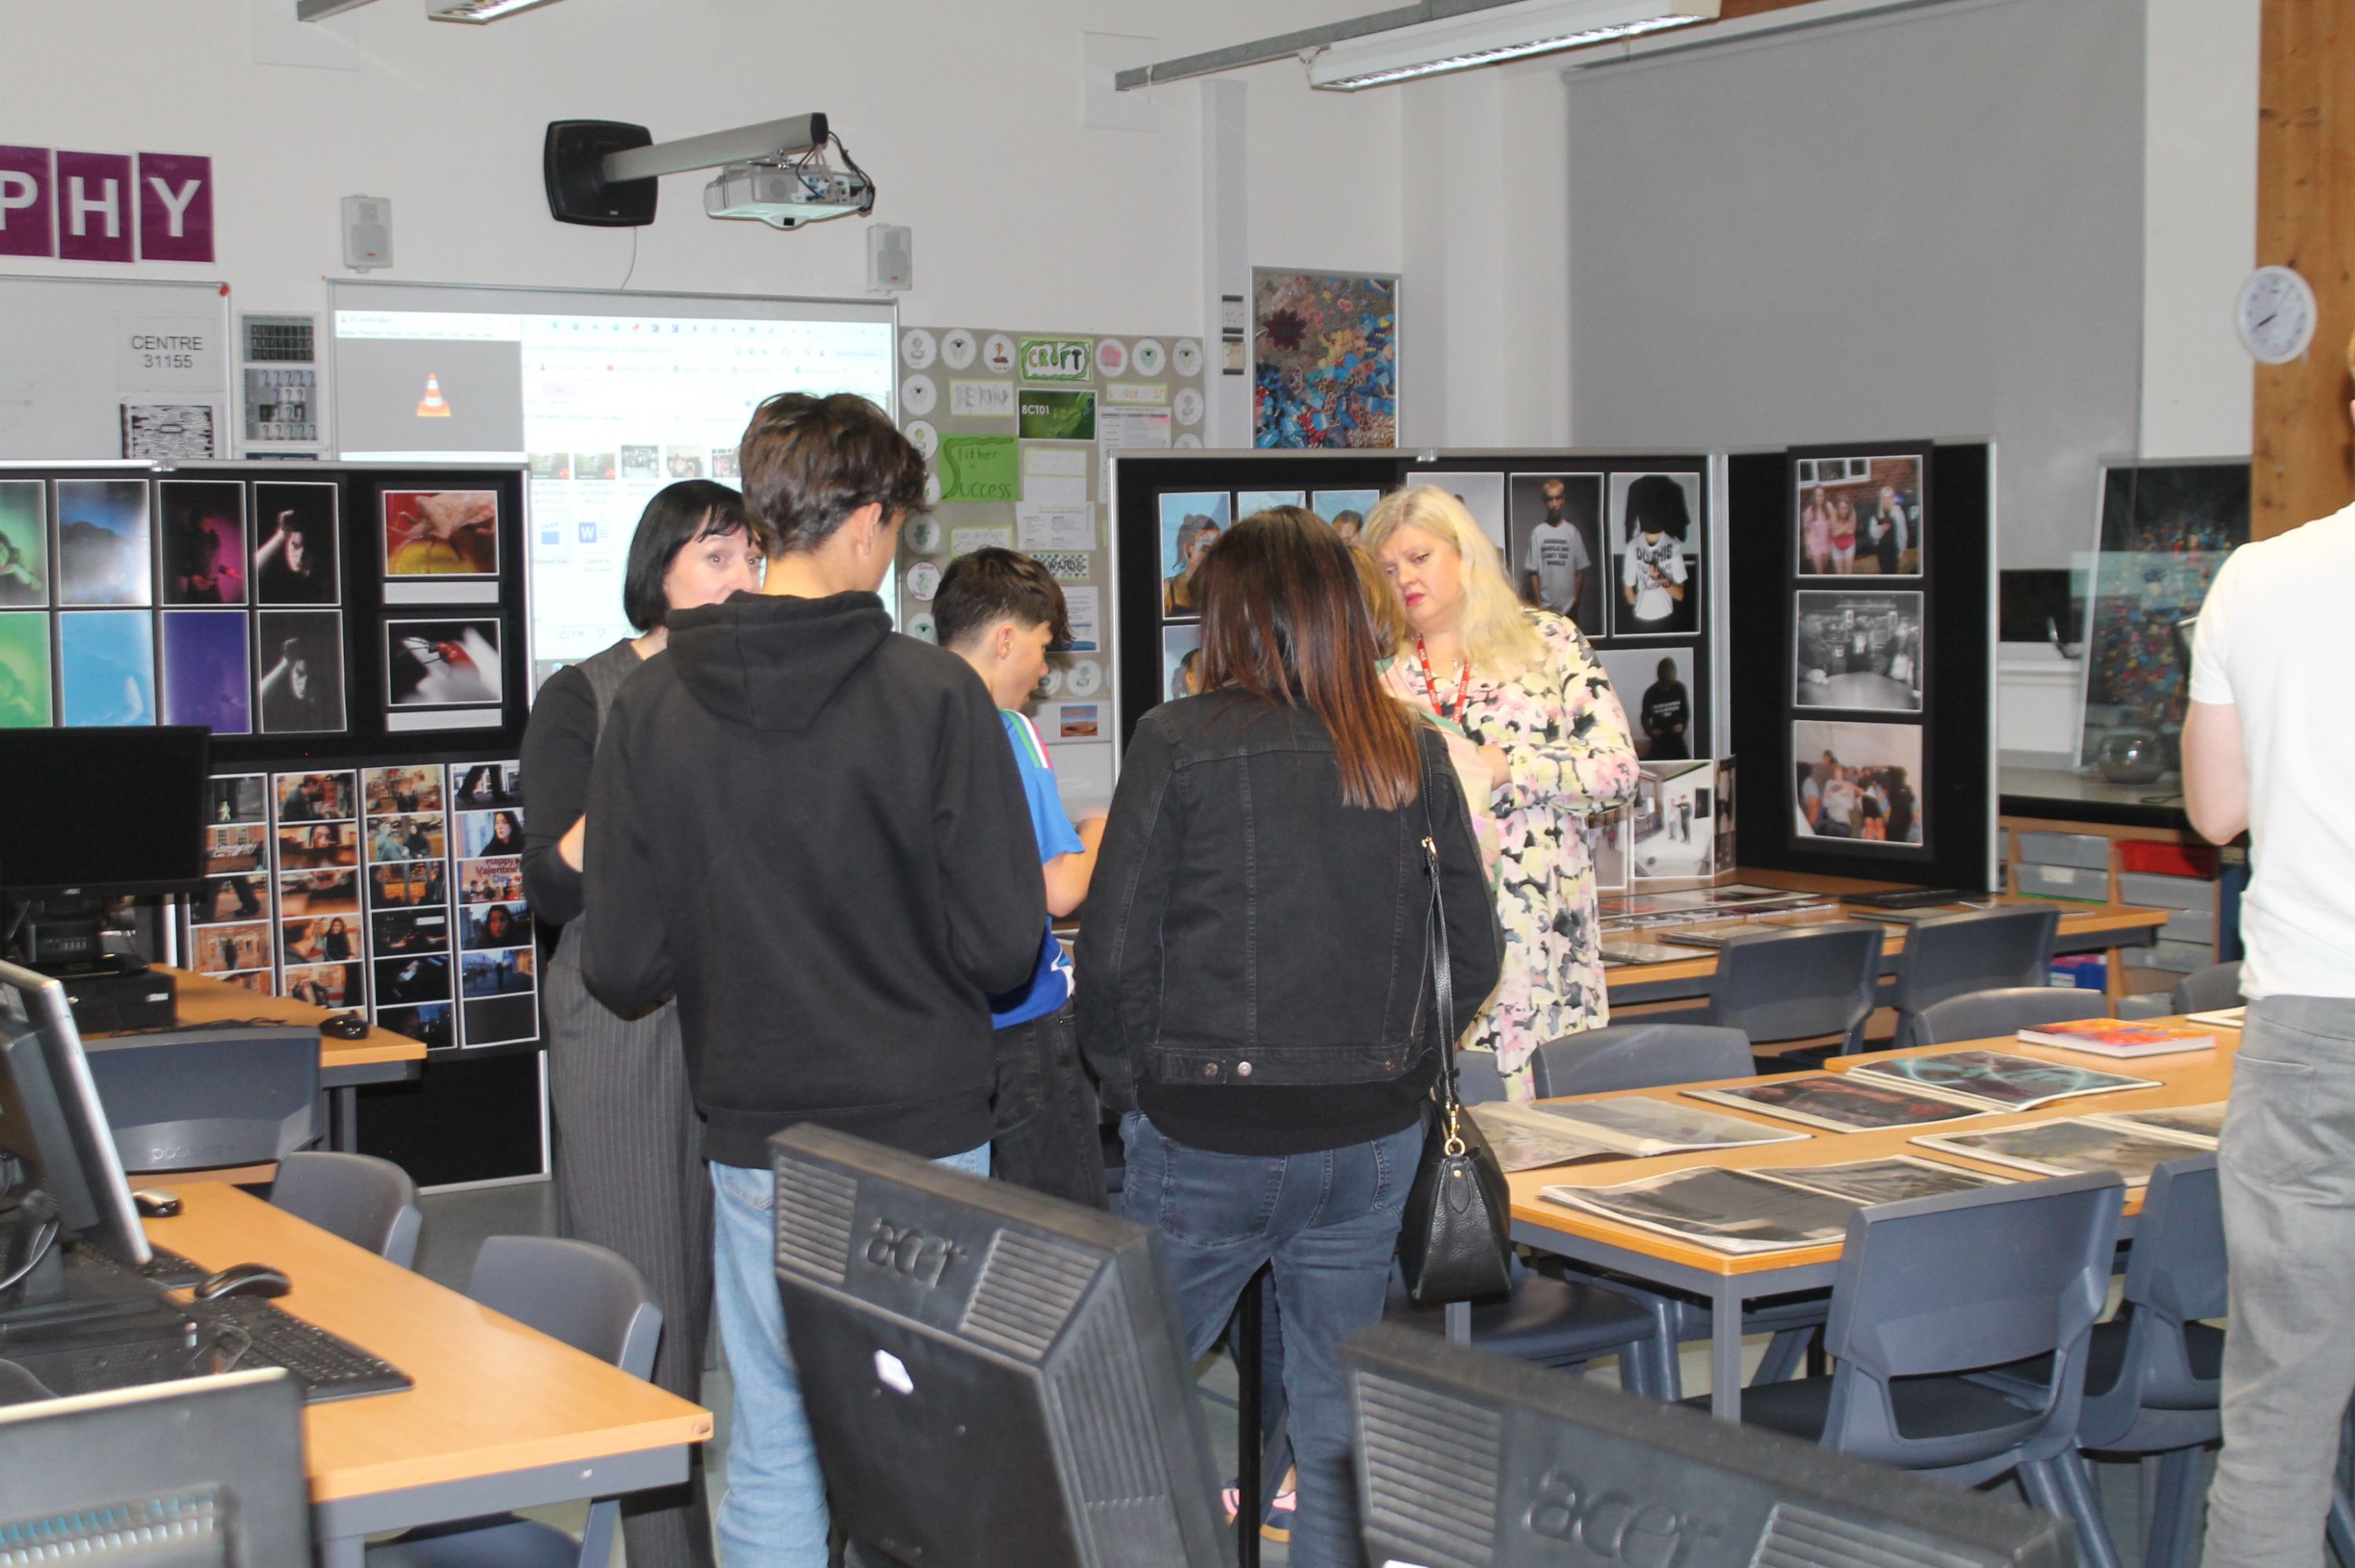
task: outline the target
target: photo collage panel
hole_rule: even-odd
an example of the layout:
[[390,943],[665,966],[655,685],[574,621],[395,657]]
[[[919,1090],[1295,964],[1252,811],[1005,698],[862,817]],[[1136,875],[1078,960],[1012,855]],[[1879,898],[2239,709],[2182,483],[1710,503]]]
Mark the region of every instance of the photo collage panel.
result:
[[186,901],[186,951],[188,967],[197,973],[266,994],[277,994],[277,940],[271,885],[272,841],[267,776],[260,773],[214,777],[209,781],[206,834],[206,878],[203,892]]
[[1792,642],[1788,701],[1794,843],[1848,850],[1927,852],[1930,661],[1929,452],[1883,449],[1794,453],[1789,475]]
[[276,860],[275,886],[281,995],[321,1008],[365,1011],[368,1004],[358,866],[359,802],[355,771],[279,773],[271,776]]
[[459,985],[463,1044],[474,1047],[532,1040],[538,1035],[538,956],[522,873],[524,805],[519,763],[507,761],[453,766],[453,845],[458,901]]
[[368,879],[369,953],[378,1026],[440,1050],[456,1047],[454,989],[455,945],[449,890],[449,832],[445,770],[438,763],[363,769],[361,781]]

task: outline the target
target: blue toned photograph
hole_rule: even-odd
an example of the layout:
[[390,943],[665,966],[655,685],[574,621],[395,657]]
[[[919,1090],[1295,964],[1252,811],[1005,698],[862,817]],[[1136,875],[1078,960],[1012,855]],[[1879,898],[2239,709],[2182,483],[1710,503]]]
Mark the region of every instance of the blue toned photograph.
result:
[[59,480],[56,486],[58,551],[56,570],[59,605],[144,605],[153,603],[148,482],[136,479]]
[[1312,510],[1333,526],[1345,540],[1355,542],[1369,513],[1380,498],[1380,491],[1374,489],[1343,489],[1314,491]]
[[1278,507],[1305,507],[1308,504],[1306,493],[1299,490],[1242,490],[1236,494],[1236,514],[1239,518]]
[[217,734],[248,734],[252,729],[248,618],[242,612],[167,612],[162,618],[163,714],[165,724],[205,725]]
[[143,725],[156,723],[152,619],[147,613],[132,612],[66,613],[59,616],[59,682],[63,723],[69,727]]
[[1224,492],[1172,492],[1158,496],[1165,614],[1199,614],[1193,592],[1193,573],[1204,555],[1232,520],[1230,496]]

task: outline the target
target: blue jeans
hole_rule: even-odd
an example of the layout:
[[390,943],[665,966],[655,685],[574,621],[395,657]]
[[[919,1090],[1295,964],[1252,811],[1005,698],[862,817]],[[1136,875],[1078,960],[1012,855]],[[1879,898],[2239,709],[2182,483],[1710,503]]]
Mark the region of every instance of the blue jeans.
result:
[[1122,1123],[1127,1172],[1121,1200],[1125,1217],[1161,1232],[1189,1353],[1199,1358],[1220,1337],[1246,1283],[1263,1265],[1273,1264],[1283,1340],[1284,1380],[1299,1485],[1288,1561],[1296,1568],[1356,1568],[1363,1562],[1352,1466],[1352,1423],[1337,1349],[1343,1339],[1381,1319],[1401,1215],[1425,1135],[1421,1125],[1369,1143],[1291,1157],[1249,1157],[1208,1152],[1167,1139],[1141,1114],[1129,1113]]
[[2209,1568],[2302,1568],[2323,1562],[2324,1524],[2340,1440],[2340,1421],[2355,1391],[2355,999],[2271,996],[2251,1003],[2236,1059],[2217,1166],[2228,1263],[2230,1326],[2222,1361],[2221,1411],[2223,1443],[2211,1491],[2204,1561]]
[[[722,1563],[730,1568],[826,1568],[829,1517],[822,1476],[787,1344],[782,1302],[774,1272],[773,1172],[713,1163],[716,1315],[735,1392],[727,1464],[728,1488],[716,1520]],[[989,1148],[986,1146],[936,1163],[981,1177],[989,1172]]]

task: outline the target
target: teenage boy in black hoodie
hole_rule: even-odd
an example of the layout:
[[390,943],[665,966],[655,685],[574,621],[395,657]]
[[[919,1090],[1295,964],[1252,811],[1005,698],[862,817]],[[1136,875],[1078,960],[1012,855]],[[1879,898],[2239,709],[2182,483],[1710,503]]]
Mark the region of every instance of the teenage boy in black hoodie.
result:
[[741,445],[743,490],[776,539],[762,592],[672,614],[667,652],[630,677],[608,716],[592,777],[585,851],[586,903],[598,911],[582,955],[589,987],[625,1016],[677,995],[685,1052],[715,1187],[716,1308],[736,1392],[727,1495],[716,1521],[725,1562],[825,1568],[829,1519],[773,1275],[774,1189],[764,1140],[797,1122],[817,1122],[986,1175],[994,1071],[989,997],[1028,979],[1047,913],[1026,796],[992,697],[957,656],[894,633],[879,597],[905,517],[923,507],[924,462],[876,406],[857,396],[787,393],[760,406]]

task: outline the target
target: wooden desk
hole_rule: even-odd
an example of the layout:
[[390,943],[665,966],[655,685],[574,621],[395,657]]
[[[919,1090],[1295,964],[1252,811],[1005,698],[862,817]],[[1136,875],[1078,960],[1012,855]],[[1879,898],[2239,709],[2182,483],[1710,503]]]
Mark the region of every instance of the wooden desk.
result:
[[[1834,1070],[1893,1057],[1979,1047],[2159,1081],[2158,1088],[2085,1096],[2056,1102],[2030,1112],[1990,1115],[1934,1126],[1833,1133],[1711,1103],[1682,1099],[1681,1103],[1788,1132],[1810,1133],[1806,1140],[1719,1152],[1701,1152],[1536,1169],[1509,1175],[1513,1239],[1545,1252],[1701,1296],[1713,1309],[1711,1413],[1738,1421],[1741,1397],[1742,1308],[1751,1299],[1831,1285],[1842,1249],[1836,1245],[1736,1256],[1546,1200],[1539,1193],[1547,1186],[1605,1187],[1699,1165],[1734,1169],[1851,1162],[1907,1153],[2017,1179],[2035,1180],[2019,1170],[1912,1146],[1911,1137],[1924,1132],[1964,1129],[1975,1132],[2059,1117],[2211,1103],[2227,1098],[2238,1030],[2219,1028],[2216,1051],[2117,1061],[2001,1039],[1834,1059]],[[1613,1099],[1636,1096],[1679,1100],[1684,1088],[1760,1082],[1748,1079],[1572,1098]],[[2125,1237],[2140,1205],[2140,1189],[2129,1189]]]
[[712,1435],[710,1413],[219,1182],[180,1182],[181,1214],[145,1222],[152,1240],[212,1269],[244,1261],[266,1261],[289,1275],[294,1287],[278,1305],[391,1361],[415,1380],[412,1391],[307,1406],[304,1436],[320,1562],[331,1568],[357,1568],[366,1535],[482,1514],[677,1484],[687,1477],[687,1446]]
[[[416,1076],[426,1051],[420,1041],[372,1026],[364,1039],[351,1040],[321,1036],[321,1086],[328,1104],[328,1147],[346,1151],[357,1149],[357,1090],[364,1083],[399,1081]],[[165,968],[177,986],[176,1008],[180,1025],[192,1028],[257,1019],[278,1021],[317,1029],[331,1012],[301,1001],[261,994],[188,971]]]
[[[2001,904],[2060,908],[2061,917],[2054,949],[2057,954],[2105,950],[2109,955],[2108,973],[2112,1007],[2120,994],[2121,966],[2117,950],[2120,939],[2147,933],[2167,922],[2171,911],[2120,905],[2084,905],[2005,895],[1994,901]],[[1718,961],[1715,951],[1696,949],[1691,960],[1606,967],[1606,987],[1613,1007],[1705,997]],[[1896,888],[1903,885],[1806,873],[1742,869],[1735,875],[1743,883],[1837,896]],[[1893,973],[1909,925],[1891,922],[1883,945],[1883,976]],[[1646,942],[1665,940],[1660,933],[1638,930],[1614,936]],[[1851,917],[1827,912],[1825,921]]]

